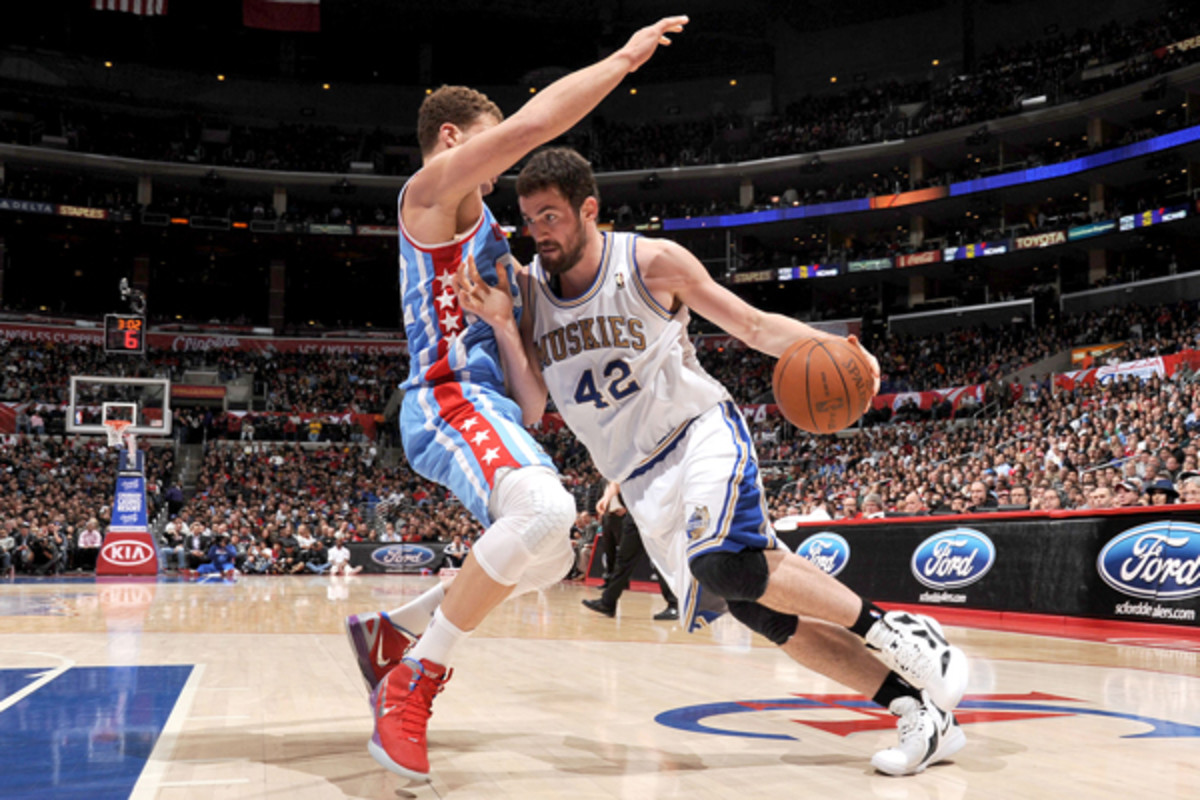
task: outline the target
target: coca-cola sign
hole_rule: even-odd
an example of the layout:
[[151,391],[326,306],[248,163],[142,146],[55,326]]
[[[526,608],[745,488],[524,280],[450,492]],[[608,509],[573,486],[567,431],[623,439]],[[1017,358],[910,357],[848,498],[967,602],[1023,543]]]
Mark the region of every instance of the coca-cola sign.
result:
[[933,250],[924,252],[902,255],[896,257],[896,266],[901,268],[929,264],[938,263],[942,261],[942,251],[938,250]]

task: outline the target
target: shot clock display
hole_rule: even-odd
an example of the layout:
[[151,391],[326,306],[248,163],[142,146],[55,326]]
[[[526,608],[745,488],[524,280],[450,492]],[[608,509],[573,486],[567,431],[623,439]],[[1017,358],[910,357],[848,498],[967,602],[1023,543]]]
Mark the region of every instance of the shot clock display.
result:
[[146,324],[144,316],[128,314],[109,314],[105,315],[104,340],[106,353],[144,354],[145,350]]

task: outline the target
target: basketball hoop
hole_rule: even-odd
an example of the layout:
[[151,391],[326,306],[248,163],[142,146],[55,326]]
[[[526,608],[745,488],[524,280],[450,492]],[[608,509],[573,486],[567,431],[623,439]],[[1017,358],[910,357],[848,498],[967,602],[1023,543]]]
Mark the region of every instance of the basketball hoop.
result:
[[[109,447],[122,447],[126,442],[124,442],[126,431],[132,424],[131,420],[108,419],[103,421]],[[130,443],[132,443],[132,434],[129,435]]]

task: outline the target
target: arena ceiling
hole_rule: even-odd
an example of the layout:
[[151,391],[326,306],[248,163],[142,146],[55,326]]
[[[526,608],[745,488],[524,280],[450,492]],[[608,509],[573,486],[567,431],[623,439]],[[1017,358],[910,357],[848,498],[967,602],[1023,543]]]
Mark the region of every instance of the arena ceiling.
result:
[[498,82],[517,82],[530,71],[558,67],[574,68],[621,44],[633,30],[659,17],[684,11],[695,23],[667,63],[653,63],[646,80],[697,77],[714,73],[770,71],[773,67],[772,33],[781,25],[808,31],[889,18],[954,5],[965,0],[664,0],[592,0],[578,3],[556,0],[322,0],[322,31],[317,34],[280,34],[243,28],[240,0],[169,0],[166,17],[149,19],[92,10],[90,0],[42,0],[37,3],[0,3],[0,43],[161,67],[217,71],[265,77],[418,83],[477,79],[482,60]]

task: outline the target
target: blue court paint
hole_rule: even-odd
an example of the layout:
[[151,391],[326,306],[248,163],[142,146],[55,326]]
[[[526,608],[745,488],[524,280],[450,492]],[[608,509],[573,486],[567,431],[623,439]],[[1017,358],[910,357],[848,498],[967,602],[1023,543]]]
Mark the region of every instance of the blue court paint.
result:
[[[7,800],[49,800],[54,797],[100,800],[128,798],[150,755],[193,667],[183,666],[74,667],[0,713],[0,798]],[[32,683],[48,670],[38,669],[0,669],[0,703]]]

